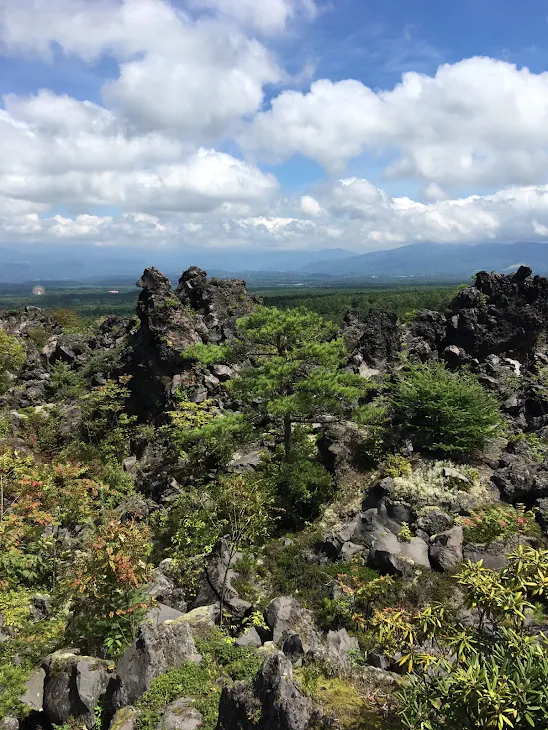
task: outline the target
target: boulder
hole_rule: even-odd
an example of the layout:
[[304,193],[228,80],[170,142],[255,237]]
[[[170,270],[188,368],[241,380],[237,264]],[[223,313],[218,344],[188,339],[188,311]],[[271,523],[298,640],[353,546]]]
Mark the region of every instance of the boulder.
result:
[[233,687],[224,687],[220,700],[217,730],[311,730],[319,724],[323,713],[311,700],[303,695],[294,684],[292,666],[288,658],[279,652],[266,658],[253,683],[236,682]]
[[435,509],[426,511],[417,519],[417,528],[424,532],[429,536],[432,536],[444,532],[452,527],[453,523],[453,518],[442,510]]
[[11,716],[6,716],[0,719],[0,730],[19,730],[19,722],[18,718]]
[[147,587],[147,595],[159,602],[179,611],[185,613],[187,608],[187,603],[184,598],[184,591],[176,585],[175,581],[170,578],[159,568],[154,570],[152,582]]
[[184,698],[175,701],[168,706],[157,726],[156,730],[196,730],[203,726],[203,716],[196,708],[192,707],[192,699]]
[[314,620],[311,612],[302,608],[296,599],[290,596],[284,596],[273,599],[264,609],[264,617],[267,625],[272,632],[272,638],[275,643],[290,634],[298,634],[305,653],[321,645],[321,638],[314,624]]
[[394,363],[397,358],[401,346],[398,328],[398,320],[395,313],[372,308],[363,322],[361,335],[355,349],[362,357],[363,361],[366,365],[379,371]]
[[134,730],[136,722],[139,716],[139,713],[137,709],[131,706],[127,706],[116,711],[116,712],[109,726],[109,730]]
[[31,674],[31,675],[25,684],[25,692],[20,698],[20,702],[34,711],[43,711],[44,691],[44,687],[46,675],[44,668],[36,668]]
[[114,710],[133,704],[149,689],[153,679],[173,669],[178,669],[187,661],[201,661],[191,631],[184,618],[174,621],[170,621],[156,625],[141,624],[137,637],[131,646],[125,651],[116,668],[115,688],[112,701]]
[[92,657],[80,656],[64,651],[58,651],[45,659],[43,663],[45,674],[43,693],[43,709],[50,721],[56,725],[63,725],[72,717],[79,719],[88,728],[95,727],[95,708],[105,697],[111,676],[108,662]]
[[429,555],[431,564],[434,569],[444,572],[453,572],[463,560],[463,530],[461,526],[456,526],[435,536],[429,548]]
[[507,555],[515,550],[519,543],[532,544],[536,543],[534,539],[515,535],[504,541],[500,540],[496,540],[486,545],[474,543],[469,543],[464,546],[463,553],[464,559],[476,563],[482,560],[484,566],[493,570],[501,570],[508,564]]
[[387,533],[375,540],[370,550],[369,559],[372,566],[385,574],[398,575],[407,574],[417,566],[430,569],[430,564],[428,556],[428,547],[425,541],[418,537],[414,537],[408,542],[399,541],[397,536],[392,533]]
[[339,666],[344,666],[348,664],[348,656],[350,652],[359,652],[360,648],[357,638],[349,636],[348,632],[344,628],[337,631],[329,631],[326,639],[328,655],[332,662]]
[[216,543],[205,567],[198,594],[192,607],[198,607],[216,604],[219,604],[224,597],[224,609],[229,611],[233,615],[239,618],[243,618],[248,613],[252,607],[250,603],[239,598],[238,594],[231,582],[238,576],[233,569],[234,564],[241,558],[241,553],[231,553],[228,542],[223,538]]
[[262,646],[263,642],[256,627],[252,626],[236,639],[235,644],[242,647],[250,647],[257,648]]
[[167,621],[173,621],[183,617],[184,613],[162,603],[157,603],[149,609],[147,613],[147,620],[151,622],[154,625],[158,625],[166,622]]

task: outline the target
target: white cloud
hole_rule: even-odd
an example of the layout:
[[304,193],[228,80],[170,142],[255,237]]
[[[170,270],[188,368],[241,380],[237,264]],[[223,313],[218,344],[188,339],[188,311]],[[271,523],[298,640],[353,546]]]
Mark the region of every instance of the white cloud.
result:
[[[210,142],[227,135],[233,125],[246,115],[252,115],[263,103],[263,85],[281,80],[282,72],[265,46],[233,25],[228,25],[217,18],[196,19],[163,0],[27,0],[14,3],[10,0],[0,0],[0,42],[7,53],[29,55],[51,60],[53,42],[65,51],[92,63],[103,55],[113,56],[119,62],[119,77],[104,86],[104,98],[131,124],[144,131],[168,129],[179,137],[197,142]],[[294,4],[277,0],[289,12]]]
[[548,162],[548,73],[536,74],[503,61],[476,56],[458,63],[441,65],[434,77],[416,73],[404,73],[401,83],[388,91],[374,91],[358,81],[347,80],[336,83],[325,79],[314,82],[308,93],[285,90],[273,100],[270,109],[258,114],[241,139],[251,150],[267,159],[285,159],[299,152],[316,160],[330,170],[339,170],[352,158],[362,153],[396,152],[396,159],[387,168],[386,175],[397,178],[414,178],[451,189],[469,185],[531,184],[545,181]]
[[317,10],[314,0],[261,0],[212,0],[190,0],[191,7],[208,9],[216,11],[222,16],[236,20],[240,23],[259,30],[265,33],[278,32],[284,29],[289,21],[297,16],[311,19],[316,16]]
[[530,240],[548,237],[548,185],[507,188],[492,195],[467,197],[424,204],[405,197],[393,198],[364,179],[350,178],[338,182],[317,194],[317,200],[324,212],[320,218],[302,218],[301,199],[280,199],[261,215],[239,217],[236,213],[239,206],[212,214],[207,210],[176,215],[139,213],[106,216],[90,215],[62,216],[19,212],[5,213],[0,207],[0,240],[88,241],[135,246],[164,245],[172,246],[183,240],[190,246],[301,249],[321,249],[335,245],[360,252],[424,241],[435,241],[441,243]]
[[10,95],[5,100],[5,111],[0,110],[0,194],[10,199],[48,205],[68,203],[81,208],[98,205],[114,205],[126,210],[163,211],[202,211],[219,209],[228,204],[247,204],[266,201],[277,189],[277,182],[273,175],[265,175],[257,168],[228,154],[205,148],[192,151],[177,140],[158,132],[130,136],[121,127],[112,113],[99,106],[42,91],[36,96],[23,99]]
[[308,195],[305,195],[300,198],[300,206],[301,210],[305,215],[316,216],[323,212],[324,212],[321,206],[318,201],[314,198]]

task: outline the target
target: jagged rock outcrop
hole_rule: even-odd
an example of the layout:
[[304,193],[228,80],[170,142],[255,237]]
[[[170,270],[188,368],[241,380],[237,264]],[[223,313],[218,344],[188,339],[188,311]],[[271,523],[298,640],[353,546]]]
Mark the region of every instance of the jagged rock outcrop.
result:
[[293,680],[293,672],[291,662],[281,653],[276,653],[265,660],[253,683],[236,682],[233,687],[224,687],[221,697],[217,730],[310,730],[321,727],[322,710],[298,690]]
[[245,281],[235,279],[227,280],[212,278],[208,279],[206,272],[196,267],[192,267],[185,271],[182,275],[175,293],[183,304],[197,314],[196,328],[205,342],[219,342],[234,336],[236,319],[250,313],[259,300],[248,295]]
[[534,358],[534,351],[540,335],[545,331],[548,314],[548,278],[533,276],[530,268],[522,266],[512,275],[494,274],[483,271],[477,274],[474,285],[459,292],[451,303],[447,314],[427,311],[420,312],[411,327],[408,348],[409,353],[423,360],[436,358],[443,353],[450,365],[464,364],[471,359],[483,360],[490,355],[504,355],[514,357],[520,362],[530,364]]
[[61,726],[71,718],[77,718],[88,728],[93,728],[96,722],[95,709],[99,702],[106,699],[107,690],[111,676],[107,662],[93,657],[79,656],[69,652],[58,651],[43,662],[45,673],[43,697],[43,709],[51,723]]
[[143,418],[160,414],[178,390],[185,390],[192,401],[199,402],[212,398],[221,405],[228,399],[220,383],[234,376],[234,370],[226,366],[214,366],[207,370],[186,359],[183,354],[191,345],[202,342],[220,343],[233,336],[237,318],[249,313],[258,301],[247,294],[244,281],[208,279],[205,271],[193,266],[182,274],[177,288],[173,290],[167,277],[153,267],[145,270],[137,285],[142,289],[136,310],[140,326],[130,334],[129,347],[126,351],[124,370],[133,376],[131,383],[133,410]]
[[171,670],[180,668],[185,661],[199,661],[199,657],[189,625],[183,618],[156,625],[142,624],[136,639],[130,647],[125,651],[116,668],[115,686],[112,699],[113,709],[119,709],[127,705],[132,705],[149,689],[153,679]]

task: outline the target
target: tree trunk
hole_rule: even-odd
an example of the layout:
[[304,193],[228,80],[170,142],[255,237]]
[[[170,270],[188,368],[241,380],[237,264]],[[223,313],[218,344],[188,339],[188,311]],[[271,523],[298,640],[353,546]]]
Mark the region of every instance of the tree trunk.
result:
[[290,414],[284,416],[284,436],[285,458],[288,461],[290,457],[292,452],[293,443],[292,424],[292,420]]

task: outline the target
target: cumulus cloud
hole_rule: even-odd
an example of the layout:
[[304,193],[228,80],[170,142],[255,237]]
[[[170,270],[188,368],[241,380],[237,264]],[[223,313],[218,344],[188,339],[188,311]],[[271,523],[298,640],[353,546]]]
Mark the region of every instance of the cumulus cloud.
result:
[[406,197],[392,197],[362,178],[346,178],[318,192],[316,201],[323,211],[321,216],[304,214],[300,199],[279,198],[263,215],[241,215],[247,206],[231,203],[212,214],[207,210],[199,211],[194,203],[192,212],[169,215],[142,213],[127,213],[116,216],[81,215],[65,216],[30,213],[24,209],[5,212],[0,206],[0,240],[77,240],[147,246],[153,244],[172,245],[182,240],[190,245],[220,247],[252,247],[290,249],[320,249],[336,245],[359,252],[423,241],[434,241],[442,243],[527,240],[548,238],[548,186],[509,187],[490,195],[476,195],[425,204]]
[[[104,99],[137,128],[145,131],[168,129],[181,137],[199,142],[209,142],[226,135],[232,125],[246,115],[253,114],[263,103],[263,85],[280,81],[283,73],[266,47],[234,25],[228,25],[217,18],[195,18],[163,0],[25,0],[15,3],[10,0],[0,0],[0,42],[5,52],[53,60],[53,44],[57,44],[66,54],[77,56],[91,63],[107,54],[119,62],[119,76],[104,86]],[[275,0],[289,12],[294,5],[288,0]]]
[[317,10],[314,0],[268,0],[262,3],[255,0],[190,0],[190,6],[196,8],[203,8],[216,11],[222,16],[233,19],[243,24],[266,33],[278,32],[284,29],[290,20],[299,16],[310,20],[316,16]]
[[206,148],[190,151],[179,141],[156,132],[130,136],[121,128],[113,114],[100,106],[43,91],[36,96],[23,99],[9,95],[5,100],[5,110],[0,110],[0,194],[10,199],[48,205],[67,203],[80,207],[99,205],[116,205],[125,210],[164,211],[204,211],[220,209],[227,204],[247,204],[268,199],[278,188],[276,178],[228,154]]
[[528,69],[490,58],[476,57],[453,64],[442,64],[434,76],[410,72],[392,90],[374,91],[355,79],[336,82],[325,80],[314,81],[308,93],[286,90],[272,101],[271,108],[258,114],[241,139],[253,152],[271,160],[281,160],[300,152],[319,162],[330,170],[340,170],[352,158],[363,153],[396,152],[395,160],[386,168],[387,177],[412,178],[452,189],[473,184],[480,185],[530,184],[545,181],[548,158],[548,73],[535,74]]
[[[113,77],[103,81],[93,103],[43,89],[27,97],[7,93],[0,109],[0,241],[88,241],[145,246],[182,240],[205,246],[247,246],[305,248],[343,246],[357,251],[421,241],[444,242],[548,238],[548,77],[490,58],[475,58],[441,66],[433,76],[407,72],[391,90],[373,90],[357,80],[316,80],[307,92],[286,89],[265,105],[265,86],[290,82],[269,44],[293,22],[316,17],[315,0],[83,0],[0,0],[0,53],[54,62],[60,52],[92,64],[105,57],[115,64]],[[325,181],[295,199],[283,193],[274,174],[261,171],[255,160],[281,161],[299,153],[322,163],[328,173]],[[363,154],[368,159],[389,159],[384,172],[387,177],[417,181],[421,199],[393,197],[366,178],[344,177],[345,164]],[[499,191],[488,195],[464,195],[479,187]],[[247,153],[237,156],[235,141]],[[99,215],[106,205],[113,214]]]

